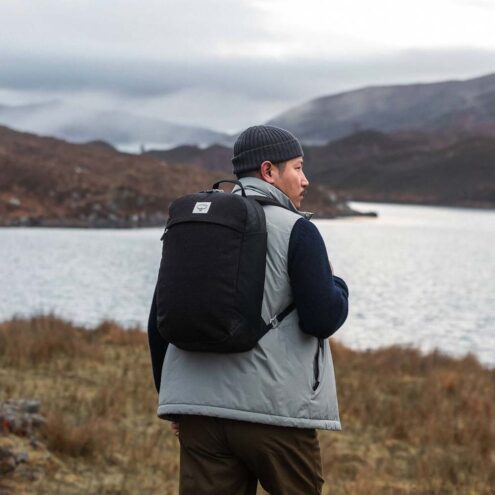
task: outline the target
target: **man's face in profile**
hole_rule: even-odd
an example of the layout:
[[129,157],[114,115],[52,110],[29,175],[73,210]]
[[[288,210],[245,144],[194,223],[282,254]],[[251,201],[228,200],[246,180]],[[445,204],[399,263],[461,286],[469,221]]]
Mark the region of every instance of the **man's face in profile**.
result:
[[303,157],[296,157],[285,162],[285,165],[275,166],[271,168],[272,173],[271,177],[273,180],[272,184],[287,195],[297,209],[299,209],[309,182],[303,172]]

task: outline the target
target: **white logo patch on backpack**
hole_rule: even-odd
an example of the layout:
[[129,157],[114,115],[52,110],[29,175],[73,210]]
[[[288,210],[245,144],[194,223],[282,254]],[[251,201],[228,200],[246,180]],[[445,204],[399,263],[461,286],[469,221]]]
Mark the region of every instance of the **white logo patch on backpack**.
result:
[[193,213],[205,214],[208,212],[211,205],[211,202],[196,202],[196,203],[192,212]]

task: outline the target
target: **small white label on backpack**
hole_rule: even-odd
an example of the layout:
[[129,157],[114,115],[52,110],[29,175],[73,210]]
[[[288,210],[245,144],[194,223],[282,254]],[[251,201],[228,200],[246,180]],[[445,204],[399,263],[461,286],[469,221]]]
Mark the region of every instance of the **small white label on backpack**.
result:
[[207,213],[211,205],[211,202],[197,202],[195,205],[193,210],[192,213],[196,213],[205,214]]

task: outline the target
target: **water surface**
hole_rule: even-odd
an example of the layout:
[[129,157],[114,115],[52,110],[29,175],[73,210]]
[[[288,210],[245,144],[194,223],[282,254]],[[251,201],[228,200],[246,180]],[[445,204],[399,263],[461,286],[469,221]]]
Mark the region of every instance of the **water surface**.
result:
[[[412,345],[425,350],[436,348],[455,355],[473,352],[486,364],[495,365],[495,212],[483,210],[360,203],[353,203],[358,209],[379,211],[380,218],[321,220],[315,222],[324,237],[334,272],[346,280],[350,288],[350,314],[346,324],[336,333],[336,338],[355,348],[371,348],[392,344]],[[113,230],[2,228],[0,232],[0,319],[51,311],[77,323],[91,326],[105,319],[113,319],[127,327],[137,325],[145,328],[161,254],[161,229]]]

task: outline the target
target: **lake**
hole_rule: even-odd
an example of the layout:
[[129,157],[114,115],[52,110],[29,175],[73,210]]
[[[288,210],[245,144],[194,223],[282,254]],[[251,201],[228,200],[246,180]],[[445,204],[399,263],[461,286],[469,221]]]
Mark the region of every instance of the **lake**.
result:
[[[436,348],[454,355],[473,353],[485,364],[495,367],[495,211],[487,210],[364,203],[351,203],[356,209],[378,211],[379,218],[358,218],[315,221],[325,240],[334,272],[346,280],[350,289],[350,312],[348,320],[334,337],[357,350],[393,344],[410,345],[425,350]],[[112,319],[127,327],[138,326],[145,328],[161,255],[161,229],[115,230],[0,228],[0,320],[22,315],[53,312],[62,317],[89,327],[105,319]]]

